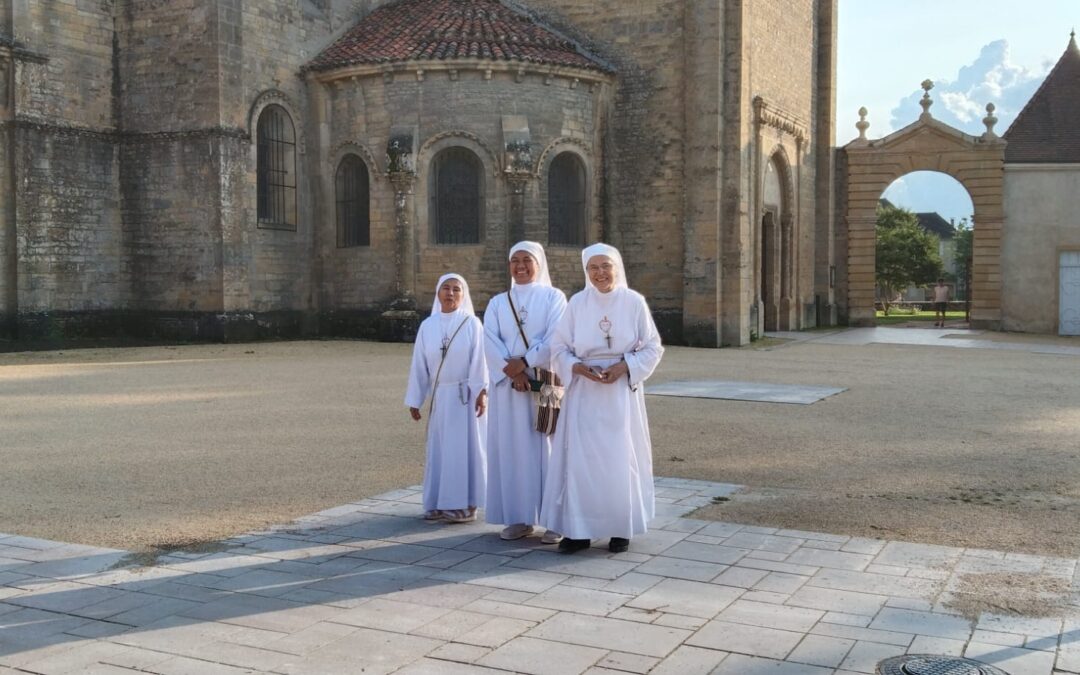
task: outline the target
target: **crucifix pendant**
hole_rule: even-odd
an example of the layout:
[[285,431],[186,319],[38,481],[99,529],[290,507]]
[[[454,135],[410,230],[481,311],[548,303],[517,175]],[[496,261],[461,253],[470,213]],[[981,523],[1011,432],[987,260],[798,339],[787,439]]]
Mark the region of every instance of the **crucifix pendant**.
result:
[[449,340],[444,337],[440,349],[443,359],[445,359],[449,346]]
[[605,339],[608,349],[610,349],[612,345],[612,339],[610,333],[612,326],[612,322],[605,315],[599,323],[600,330],[605,334]]

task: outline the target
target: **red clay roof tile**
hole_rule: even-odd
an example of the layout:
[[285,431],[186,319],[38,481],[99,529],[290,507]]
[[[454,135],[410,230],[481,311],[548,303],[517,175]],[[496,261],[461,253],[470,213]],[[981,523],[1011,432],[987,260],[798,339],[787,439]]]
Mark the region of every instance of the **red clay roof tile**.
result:
[[468,58],[495,61],[516,61],[546,65],[563,66],[611,72],[609,67],[579,51],[574,43],[537,24],[530,16],[509,8],[497,0],[400,0],[375,10],[306,65],[308,70],[327,70],[355,64],[374,64],[416,60],[438,60]]

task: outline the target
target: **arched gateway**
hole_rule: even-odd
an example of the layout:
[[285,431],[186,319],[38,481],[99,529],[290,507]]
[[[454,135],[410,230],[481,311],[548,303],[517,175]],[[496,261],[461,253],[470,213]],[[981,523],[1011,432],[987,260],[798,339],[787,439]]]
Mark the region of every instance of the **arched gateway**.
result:
[[846,169],[842,171],[844,204],[838,244],[842,247],[845,236],[847,245],[846,269],[838,269],[839,305],[846,308],[849,325],[873,325],[875,321],[875,283],[876,211],[880,196],[894,180],[914,171],[938,171],[953,177],[966,188],[974,204],[974,231],[972,273],[972,327],[999,329],[1002,317],[1001,247],[1004,221],[1003,189],[1006,142],[995,134],[993,128],[996,121],[993,104],[987,106],[988,115],[983,121],[988,130],[981,136],[972,136],[934,119],[929,111],[933,103],[928,93],[933,85],[929,80],[924,82],[923,112],[914,124],[878,140],[867,139],[865,131],[869,128],[865,109],[860,109],[859,137],[841,149]]

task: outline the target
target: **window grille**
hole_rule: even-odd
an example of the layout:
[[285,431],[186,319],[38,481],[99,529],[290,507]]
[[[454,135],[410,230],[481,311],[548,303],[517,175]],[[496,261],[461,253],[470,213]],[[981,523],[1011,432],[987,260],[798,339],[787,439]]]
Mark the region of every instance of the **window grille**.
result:
[[295,133],[292,121],[284,108],[272,104],[261,112],[257,125],[257,209],[259,226],[284,229],[295,229],[297,224],[296,159]]
[[554,245],[584,246],[586,238],[586,177],[584,164],[576,154],[565,152],[558,155],[552,162],[549,169],[548,184],[549,242]]
[[475,154],[464,148],[450,148],[439,153],[434,160],[433,173],[433,202],[431,211],[434,217],[435,244],[474,244],[480,242],[480,227],[482,212],[481,176],[482,164]]
[[370,246],[369,176],[367,168],[363,161],[356,154],[348,154],[341,160],[336,173],[336,210],[338,247]]

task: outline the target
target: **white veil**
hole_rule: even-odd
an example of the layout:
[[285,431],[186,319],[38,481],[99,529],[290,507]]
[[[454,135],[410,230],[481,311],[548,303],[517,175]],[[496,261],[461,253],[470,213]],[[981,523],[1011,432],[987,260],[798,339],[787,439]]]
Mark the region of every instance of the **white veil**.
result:
[[[521,241],[513,246],[510,250],[508,258],[512,258],[513,254],[520,251],[527,253],[536,260],[538,267],[538,272],[533,284],[550,287],[552,285],[545,253],[542,245],[536,242],[528,241]],[[512,287],[517,285],[516,281],[512,280]]]
[[626,277],[624,264],[620,252],[615,247],[602,243],[596,243],[582,250],[582,264],[585,275],[585,289],[595,288],[590,280],[588,272],[588,261],[595,256],[606,256],[610,258],[615,266],[615,277],[614,284],[616,288],[628,288]]
[[437,315],[442,313],[441,306],[438,295],[440,289],[444,282],[450,279],[454,279],[459,280],[463,288],[463,300],[458,310],[472,316],[476,316],[467,281],[461,275],[454,273],[443,274],[438,281],[435,288],[435,297],[432,309],[432,315]]

